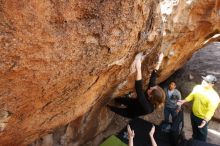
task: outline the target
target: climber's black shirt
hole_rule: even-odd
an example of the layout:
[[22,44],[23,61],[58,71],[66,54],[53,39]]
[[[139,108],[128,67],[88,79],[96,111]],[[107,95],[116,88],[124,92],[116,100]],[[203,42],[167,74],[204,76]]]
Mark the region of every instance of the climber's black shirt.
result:
[[[135,82],[135,86],[136,92],[138,97],[137,98],[123,97],[119,97],[114,99],[115,103],[122,104],[126,106],[126,108],[121,108],[109,105],[110,110],[124,117],[131,118],[135,118],[139,116],[148,114],[153,112],[154,111],[154,107],[149,101],[147,96],[145,96],[145,92],[143,91],[142,84],[142,80],[136,80]],[[156,73],[154,70],[151,75],[150,80],[148,85],[148,89],[151,87],[156,86]]]
[[[135,83],[135,87],[138,99],[138,101],[140,105],[143,110],[143,115],[146,114],[152,113],[154,111],[154,107],[150,102],[148,99],[148,96],[146,92],[145,93],[142,87],[142,80],[136,80]],[[151,86],[152,87],[156,86],[156,77],[157,79],[156,71],[153,71],[151,75],[150,80],[148,86],[148,90]]]

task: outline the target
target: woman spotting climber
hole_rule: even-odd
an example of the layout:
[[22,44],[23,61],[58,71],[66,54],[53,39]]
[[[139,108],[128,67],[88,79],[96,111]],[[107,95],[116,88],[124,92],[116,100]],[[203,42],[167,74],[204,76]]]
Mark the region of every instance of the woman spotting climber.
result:
[[[135,134],[134,130],[131,130],[130,125],[127,126],[128,140],[128,146],[133,146],[134,145],[133,140],[135,136]],[[149,133],[149,135],[152,146],[157,146],[157,144],[154,138],[155,128],[155,126],[153,125]]]
[[112,111],[122,116],[130,118],[134,118],[143,115],[151,113],[156,109],[161,107],[164,103],[165,99],[165,94],[162,88],[157,85],[156,86],[157,71],[159,68],[163,59],[163,53],[160,54],[159,59],[155,68],[152,72],[148,86],[148,89],[144,93],[142,86],[142,79],[141,64],[144,57],[143,54],[139,53],[135,58],[135,66],[137,75],[136,76],[135,87],[137,95],[137,98],[122,97],[118,98],[115,99],[115,102],[126,106],[126,108],[121,108],[110,106],[109,107]]

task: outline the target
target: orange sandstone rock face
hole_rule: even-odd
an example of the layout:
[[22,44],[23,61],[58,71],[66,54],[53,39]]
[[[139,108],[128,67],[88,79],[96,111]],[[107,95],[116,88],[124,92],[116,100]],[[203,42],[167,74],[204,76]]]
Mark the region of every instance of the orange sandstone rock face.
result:
[[[90,1],[85,0],[75,1],[59,1],[55,0],[49,1],[35,1],[21,0],[15,2],[11,0],[1,0],[0,5],[0,52],[1,56],[0,61],[0,106],[1,110],[0,123],[1,128],[0,137],[0,145],[25,145],[30,143],[40,136],[51,132],[57,127],[68,123],[84,115],[101,99],[105,97],[111,98],[118,88],[121,83],[124,83],[130,74],[130,66],[136,53],[140,51],[150,52],[153,56],[149,63],[147,68],[151,70],[155,63],[161,41],[161,34],[160,30],[161,19],[160,15],[159,2],[154,0],[147,1],[135,1],[131,0],[127,1],[94,0]],[[133,79],[132,82],[127,82],[126,86],[131,89],[133,85]],[[117,94],[123,94],[123,92],[117,92]],[[155,31],[154,35],[149,35]]]
[[[165,50],[167,58],[165,58],[161,76],[160,75],[160,80],[165,80],[167,77],[185,64],[194,52],[208,44],[210,42],[215,41],[220,39],[220,6],[220,0],[214,1],[210,0],[206,1],[190,0],[185,1],[181,1],[173,0],[173,3],[164,1],[161,6],[165,8],[163,9],[161,8],[163,15],[164,28],[163,31],[163,42],[161,48]],[[170,11],[164,11],[167,6]],[[168,14],[166,13],[171,12]]]
[[[160,50],[164,51],[166,56],[161,70],[160,81],[164,80],[176,70],[181,67],[194,52],[203,46],[204,42],[219,32],[220,25],[219,20],[219,1],[188,1],[184,2],[175,0],[165,5],[165,1],[154,0],[142,1],[98,0],[60,1],[56,0],[48,1],[33,1],[21,0],[15,2],[11,0],[2,0],[0,3],[0,64],[0,145],[26,145],[45,134],[50,133],[56,128],[73,121],[70,127],[78,128],[78,130],[83,129],[88,125],[88,130],[84,130],[84,134],[75,141],[82,144],[83,138],[87,131],[94,131],[94,135],[87,135],[88,139],[104,129],[105,124],[99,129],[92,119],[103,123],[112,117],[101,107],[105,106],[108,100],[119,95],[123,95],[129,91],[133,90],[134,76],[130,72],[130,67],[136,53],[144,50],[148,55],[143,64],[144,80],[147,80],[151,71],[154,67]],[[172,11],[167,11],[161,6],[166,6],[173,5]],[[96,104],[104,99],[106,101]],[[95,108],[93,112],[91,108]]]

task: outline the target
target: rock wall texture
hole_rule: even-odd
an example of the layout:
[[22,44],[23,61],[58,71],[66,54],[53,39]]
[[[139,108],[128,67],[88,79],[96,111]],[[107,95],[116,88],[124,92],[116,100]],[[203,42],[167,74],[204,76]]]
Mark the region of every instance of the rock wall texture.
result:
[[[76,140],[75,145],[83,143],[85,134],[87,140],[106,127],[112,116],[103,108],[109,99],[126,93],[133,90],[134,80],[134,75],[129,70],[136,52],[144,51],[147,55],[143,68],[144,76],[144,80],[147,80],[151,72],[154,67],[160,51],[164,51],[166,56],[162,66],[159,81],[164,80],[187,61],[195,51],[211,41],[213,36],[220,32],[220,0],[210,0],[204,1],[194,0],[182,1],[174,0],[170,1],[148,0],[117,0],[113,1],[109,0],[65,0],[35,1],[21,0],[17,1],[9,0],[0,0],[0,52],[1,56],[0,61],[0,145],[4,146],[13,145],[26,145],[43,136],[48,133],[52,133],[57,128],[70,123],[65,130],[74,129],[79,132],[70,140]],[[49,145],[51,135],[47,135],[44,142]]]
[[182,1],[175,0],[171,1],[163,1],[162,12],[163,20],[164,24],[163,33],[163,41],[161,49],[165,50],[167,58],[164,62],[164,66],[162,70],[161,80],[165,80],[169,75],[173,73],[187,62],[194,52],[203,47],[207,44],[213,41],[219,40],[220,16],[220,1],[218,0],[214,1],[210,0],[204,1],[196,1],[192,0]]

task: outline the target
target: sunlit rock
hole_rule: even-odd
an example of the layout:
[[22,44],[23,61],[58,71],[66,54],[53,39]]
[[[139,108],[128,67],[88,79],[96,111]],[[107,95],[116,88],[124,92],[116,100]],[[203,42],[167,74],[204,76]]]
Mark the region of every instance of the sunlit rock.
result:
[[[60,126],[64,126],[69,123],[74,127],[77,134],[74,138],[75,145],[80,144],[98,134],[105,129],[111,120],[112,116],[105,107],[110,99],[120,95],[123,95],[133,90],[134,84],[134,75],[130,69],[135,55],[139,52],[145,52],[147,55],[143,63],[144,82],[148,80],[150,73],[155,66],[158,58],[158,54],[162,51],[166,54],[160,72],[159,82],[164,80],[182,66],[191,56],[196,51],[202,47],[204,42],[219,32],[220,25],[219,20],[219,1],[201,1],[197,0],[189,1],[172,1],[146,0],[148,1],[133,0],[123,1],[95,0],[89,1],[85,0],[75,1],[71,0],[67,1],[30,1],[24,0],[16,1],[8,0],[0,2],[0,52],[1,56],[0,61],[0,108],[7,111],[10,115],[6,122],[1,122],[0,145],[26,145],[41,137],[48,133],[52,132]],[[44,141],[50,143],[51,135]],[[166,9],[162,7],[166,5]]]

